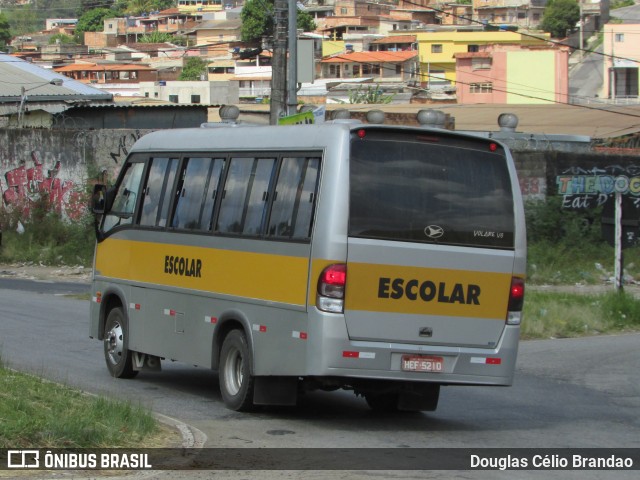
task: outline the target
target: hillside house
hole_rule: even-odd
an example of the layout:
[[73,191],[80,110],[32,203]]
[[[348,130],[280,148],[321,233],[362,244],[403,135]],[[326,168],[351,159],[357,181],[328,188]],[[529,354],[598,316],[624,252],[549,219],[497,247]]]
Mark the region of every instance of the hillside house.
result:
[[482,45],[477,52],[456,53],[456,82],[457,102],[461,104],[534,104],[567,103],[569,91],[568,78],[568,66],[569,48],[562,46],[538,47],[501,44],[503,45]]

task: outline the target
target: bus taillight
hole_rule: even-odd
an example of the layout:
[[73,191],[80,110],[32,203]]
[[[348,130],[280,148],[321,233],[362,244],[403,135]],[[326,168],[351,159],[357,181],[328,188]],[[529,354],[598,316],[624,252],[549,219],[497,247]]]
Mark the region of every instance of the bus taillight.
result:
[[317,297],[316,305],[319,310],[332,313],[342,313],[344,309],[344,299],[346,280],[346,264],[332,264],[325,268],[320,275],[318,280]]
[[518,277],[512,277],[509,298],[507,324],[514,325],[519,325],[521,321],[523,305],[524,303],[525,283],[523,278]]

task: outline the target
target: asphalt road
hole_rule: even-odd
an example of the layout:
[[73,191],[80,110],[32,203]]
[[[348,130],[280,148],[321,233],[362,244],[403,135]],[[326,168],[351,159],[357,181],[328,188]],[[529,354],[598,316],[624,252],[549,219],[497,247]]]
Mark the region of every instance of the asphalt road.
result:
[[[110,377],[104,365],[101,342],[88,338],[88,302],[61,296],[1,288],[0,293],[0,354],[4,363],[15,369],[27,371],[95,393],[129,399],[193,426],[206,434],[206,447],[329,447],[338,448],[361,447],[383,448],[416,447],[599,448],[640,448],[640,334],[572,339],[522,342],[514,387],[505,388],[475,387],[444,387],[437,412],[378,415],[369,410],[364,401],[347,392],[314,393],[304,396],[296,408],[271,408],[249,414],[228,411],[221,402],[216,374],[203,368],[165,362],[161,373],[141,373],[135,380],[116,380]],[[338,472],[332,478],[495,478],[533,478],[538,472],[400,472]],[[630,472],[579,472],[548,472],[536,478],[637,478],[637,472]],[[206,472],[162,472],[162,478],[209,478]],[[254,473],[232,472],[216,473],[216,478],[253,478]],[[254,478],[299,478],[290,472],[270,472]],[[327,472],[305,472],[305,478],[328,478]]]

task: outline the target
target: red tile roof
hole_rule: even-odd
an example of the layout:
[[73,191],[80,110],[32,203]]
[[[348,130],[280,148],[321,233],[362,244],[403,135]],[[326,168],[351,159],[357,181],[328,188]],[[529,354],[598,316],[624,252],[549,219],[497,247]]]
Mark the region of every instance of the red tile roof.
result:
[[76,63],[52,69],[57,72],[67,72],[90,71],[133,71],[131,70],[140,71],[152,71],[157,69],[141,64],[106,64],[84,63]]
[[404,62],[419,55],[417,51],[381,51],[379,52],[356,52],[339,54],[331,57],[325,58],[320,63],[383,63]]

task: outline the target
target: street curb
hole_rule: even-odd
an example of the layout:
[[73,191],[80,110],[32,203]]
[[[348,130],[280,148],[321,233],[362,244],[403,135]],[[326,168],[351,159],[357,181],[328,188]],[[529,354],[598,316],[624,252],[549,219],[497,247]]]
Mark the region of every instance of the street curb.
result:
[[182,437],[182,448],[203,448],[207,438],[206,434],[200,430],[179,420],[159,413],[153,412],[153,415],[162,423],[170,427],[176,428],[180,433]]

